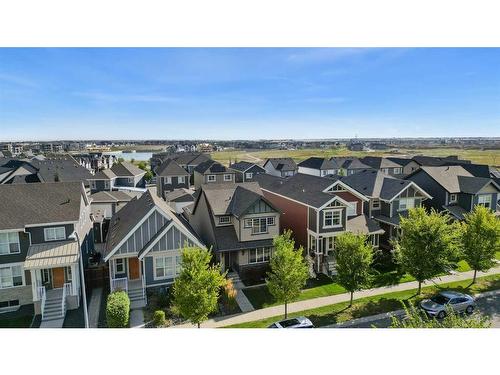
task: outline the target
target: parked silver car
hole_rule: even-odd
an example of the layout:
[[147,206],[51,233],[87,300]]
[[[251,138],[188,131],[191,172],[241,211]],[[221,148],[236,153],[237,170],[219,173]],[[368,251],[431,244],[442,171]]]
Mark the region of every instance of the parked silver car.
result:
[[314,325],[312,323],[308,318],[304,317],[295,317],[297,318],[293,318],[284,320],[271,324],[268,328],[314,328]]
[[420,304],[420,306],[429,316],[438,318],[439,319],[443,319],[446,315],[447,306],[451,307],[456,312],[465,312],[471,315],[475,307],[475,299],[469,295],[452,291],[443,291],[428,299],[423,300]]

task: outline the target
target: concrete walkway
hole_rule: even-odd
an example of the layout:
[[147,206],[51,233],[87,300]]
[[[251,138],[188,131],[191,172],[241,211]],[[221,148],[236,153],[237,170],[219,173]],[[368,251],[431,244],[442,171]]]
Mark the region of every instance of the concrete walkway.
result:
[[[202,328],[213,328],[249,322],[268,318],[276,316],[282,316],[284,313],[284,305],[280,305],[238,314],[208,320],[202,324]],[[292,303],[288,305],[288,312],[293,313],[338,303],[349,301],[350,297],[349,293],[344,293],[330,296],[311,299]],[[355,293],[353,298],[357,299],[394,292],[414,289],[418,288],[418,282],[414,281],[390,286],[363,290]],[[435,283],[446,283],[465,280],[472,279],[474,271],[469,271],[452,275],[442,276],[423,283],[423,287],[431,285]],[[478,271],[478,277],[497,274],[500,273],[500,266],[483,273]],[[175,327],[184,328],[192,328],[192,324],[184,324]]]
[[55,319],[42,321],[39,328],[62,328],[64,323],[65,318],[61,318],[59,319]]
[[132,309],[130,313],[130,328],[143,328],[144,326],[144,314],[142,309]]
[[243,291],[243,288],[245,288],[245,285],[240,281],[238,281],[234,283],[234,287],[237,291],[235,299],[240,309],[243,313],[249,312],[255,310],[253,306],[246,296]]
[[99,316],[102,300],[102,288],[94,288],[91,293],[91,297],[88,308],[89,322],[89,328],[98,328]]

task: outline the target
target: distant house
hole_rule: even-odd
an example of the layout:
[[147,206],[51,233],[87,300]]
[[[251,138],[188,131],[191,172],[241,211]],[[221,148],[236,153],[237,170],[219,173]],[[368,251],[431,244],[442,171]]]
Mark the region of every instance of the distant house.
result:
[[177,152],[175,153],[157,153],[152,155],[151,162],[151,168],[154,172],[158,168],[160,164],[167,160],[173,160],[180,166],[192,175],[194,168],[203,162],[210,160],[210,155],[199,152]]
[[391,157],[387,157],[387,159],[401,166],[402,168],[402,173],[403,175],[407,175],[413,172],[419,168],[420,166],[415,160],[408,158]]
[[405,178],[421,186],[433,196],[432,200],[427,200],[426,205],[440,211],[445,210],[458,220],[462,220],[465,214],[472,211],[475,205],[483,205],[498,214],[497,205],[500,190],[500,186],[492,179],[488,177],[476,177],[462,166],[436,166],[432,167],[424,166],[417,170]]
[[95,242],[104,242],[106,238],[107,232],[109,227],[109,223],[113,215],[126,205],[126,204],[133,199],[132,195],[122,191],[100,191],[90,195],[91,208],[91,212],[93,220],[94,238]]
[[[81,293],[79,263],[79,256],[87,257],[93,250],[92,225],[90,217],[90,205],[82,182],[61,182],[57,183],[38,183],[14,185],[10,184],[0,186],[0,312],[16,309],[23,305],[34,304],[35,314],[42,314],[42,321],[59,319],[60,326],[67,310],[79,308]],[[77,232],[81,245],[81,250],[76,240],[70,238],[73,232]]]
[[193,191],[185,188],[180,188],[182,189],[177,189],[166,193],[164,198],[167,203],[176,213],[181,214],[184,212],[184,208],[192,204],[194,201]]
[[349,176],[342,177],[341,181],[353,189],[367,197],[369,199],[364,204],[364,212],[371,218],[377,221],[384,232],[380,240],[380,245],[386,248],[391,248],[390,241],[399,235],[399,230],[400,216],[407,216],[408,209],[420,206],[423,201],[433,198],[424,187],[417,183],[410,181],[397,178],[386,174],[378,170],[371,170],[365,170]]
[[384,232],[377,221],[371,219],[365,212],[365,204],[369,199],[364,194],[353,189],[336,177],[321,177],[299,173],[286,179],[264,174],[256,176],[256,180],[260,185],[265,197],[281,211],[280,231],[291,229],[297,245],[301,245],[313,257],[315,270],[322,273],[329,274],[335,273],[335,258],[334,253],[336,237],[345,232],[361,233],[367,235],[372,244],[377,247],[379,242],[379,236]]
[[262,167],[256,164],[245,161],[240,161],[230,165],[229,168],[235,172],[236,182],[252,182],[254,176],[260,173],[266,173],[266,170]]
[[365,145],[363,142],[354,140],[351,140],[347,145],[348,150],[353,151],[361,151],[365,150]]
[[411,158],[421,166],[433,166],[454,165],[458,165],[471,163],[471,161],[458,159],[458,156],[436,157],[430,156],[418,155]]
[[403,168],[400,164],[393,161],[387,158],[381,157],[366,156],[360,159],[362,163],[367,165],[376,170],[378,170],[387,175],[391,175],[392,176],[397,175],[401,175],[403,172]]
[[341,168],[337,161],[326,158],[315,157],[311,157],[299,163],[298,164],[298,173],[306,174],[310,175],[317,176],[337,175]]
[[174,190],[183,188],[188,189],[190,185],[189,179],[190,175],[189,173],[172,159],[168,159],[161,164],[160,165],[155,172],[157,177],[156,180],[157,193],[160,198],[165,198],[165,194]]
[[339,168],[337,175],[346,176],[359,172],[363,170],[370,169],[371,167],[363,163],[359,158],[351,157],[332,157],[331,160],[337,164]]
[[288,177],[292,176],[296,174],[298,169],[295,161],[291,158],[268,158],[264,163],[263,167],[267,173],[274,176],[283,177]]
[[194,170],[194,185],[196,189],[199,189],[202,184],[221,183],[235,183],[235,172],[226,167],[219,163],[212,160],[207,160],[197,166]]
[[242,279],[260,280],[265,276],[273,250],[273,238],[279,234],[280,222],[280,212],[263,195],[257,182],[233,184],[222,183],[206,184],[202,185],[189,215],[189,222],[206,244],[210,244],[214,253],[215,261],[220,263],[223,271],[237,272]]
[[117,190],[121,189],[126,190],[133,190],[137,189],[142,190],[145,188],[145,181],[144,176],[146,172],[131,163],[125,161],[120,163],[115,163],[110,169],[106,169],[98,172],[89,178],[91,192]]
[[103,251],[103,260],[109,263],[110,291],[124,290],[128,293],[132,307],[141,307],[146,305],[146,289],[172,284],[180,271],[181,259],[181,251],[184,246],[194,246],[205,247],[187,222],[174,212],[170,208],[165,201],[157,196],[154,188],[150,188],[139,198],[134,198],[124,207],[113,215],[110,224],[105,247]]

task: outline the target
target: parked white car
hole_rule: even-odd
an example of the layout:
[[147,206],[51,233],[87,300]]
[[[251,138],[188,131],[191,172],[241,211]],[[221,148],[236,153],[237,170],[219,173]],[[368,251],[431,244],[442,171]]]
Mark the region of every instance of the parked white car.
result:
[[295,317],[297,318],[292,318],[273,323],[267,328],[314,328],[314,326],[310,320],[308,318],[304,317]]
[[428,299],[423,300],[420,304],[420,306],[429,316],[438,318],[439,319],[443,319],[446,315],[446,311],[447,307],[451,307],[456,312],[464,312],[471,315],[475,307],[475,301],[473,297],[469,295],[452,291],[443,291]]

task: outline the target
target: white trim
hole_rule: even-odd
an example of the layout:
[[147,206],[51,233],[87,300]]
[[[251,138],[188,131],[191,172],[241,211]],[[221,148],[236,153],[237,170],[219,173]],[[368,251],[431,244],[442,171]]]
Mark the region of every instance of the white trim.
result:
[[[163,253],[152,257],[153,263],[153,279],[154,281],[171,279],[175,279],[178,275],[176,271],[176,257],[181,256],[179,253],[169,254]],[[165,275],[159,278],[156,274],[156,262],[158,258],[171,258],[172,260],[172,264],[173,274],[174,275],[170,276]],[[165,266],[163,268],[165,271]]]
[[13,263],[8,263],[0,264],[0,268],[11,268],[11,275],[12,273],[12,267],[19,266],[21,267],[22,285],[19,285],[7,287],[1,287],[0,285],[0,290],[4,290],[9,289],[23,287],[27,286],[26,284],[25,275],[24,262],[15,262]]
[[333,202],[333,201],[337,200],[339,201],[346,206],[349,205],[349,202],[345,201],[345,200],[338,196],[333,196],[332,199],[327,202],[317,210],[321,210],[323,209]]
[[331,193],[327,191],[338,184],[340,184],[348,191],[359,198],[364,201],[369,201],[369,198],[361,193],[357,191],[341,181],[342,180],[337,180],[331,185],[322,191],[326,193]]
[[[1,234],[6,234],[7,236],[7,241],[6,243],[8,248],[8,252],[6,253],[0,253],[0,256],[20,254],[21,252],[21,247],[19,235],[19,231],[7,231],[9,232],[4,232],[0,233]],[[17,243],[18,247],[18,251],[13,253],[10,250],[10,245],[16,243]],[[12,233],[16,235],[17,237],[17,242],[10,242],[9,237]]]
[[[214,174],[210,174],[208,175],[207,176],[207,183],[210,182],[216,182],[216,175]],[[211,181],[210,177],[214,177],[213,181],[212,179]]]
[[410,181],[410,184],[408,185],[391,198],[388,202],[390,203],[397,198],[400,194],[411,186],[414,186],[414,188],[422,193],[426,198],[431,199],[432,199],[432,197],[415,183],[414,182],[410,180],[406,180],[406,181]]
[[[456,203],[458,200],[458,194],[456,193],[448,193],[449,195],[449,202],[447,203]],[[456,197],[454,198],[456,199],[451,200],[452,196]]]
[[70,224],[76,225],[79,223],[79,219],[75,221],[58,222],[46,223],[41,223],[31,224],[25,225],[25,228],[37,227],[42,226],[54,226]]
[[[323,210],[323,224],[322,228],[325,229],[337,228],[342,227],[342,211],[344,210],[337,208],[331,208],[333,209],[329,209]],[[340,215],[339,220],[339,224],[333,225],[325,225],[326,220],[325,219],[326,213],[329,212],[339,212]],[[332,224],[333,222],[333,214],[332,216]]]
[[[44,241],[47,242],[61,241],[66,240],[67,236],[66,235],[66,228],[63,226],[58,226],[56,227],[44,228]],[[54,234],[55,238],[53,239],[48,239],[47,233],[49,232],[47,231],[54,231]],[[64,232],[64,236],[62,237],[57,237],[57,235],[56,231],[62,229]]]
[[[223,180],[224,182],[233,181],[233,174],[229,173],[224,173],[223,176]],[[225,178],[228,177],[229,177],[229,179]]]
[[[116,277],[116,274],[124,274],[126,270],[125,271],[125,266],[126,258],[114,258],[113,264],[114,274]],[[117,269],[117,261],[120,260],[122,261],[122,264],[123,270],[119,272]]]
[[[173,220],[170,219],[170,222],[165,229],[161,231],[155,240],[149,245],[148,246],[141,255],[138,256],[138,259],[141,260],[143,259],[145,255],[149,252],[154,245],[159,242],[162,237],[171,229],[174,224]],[[159,233],[157,231],[157,233],[155,235]]]

